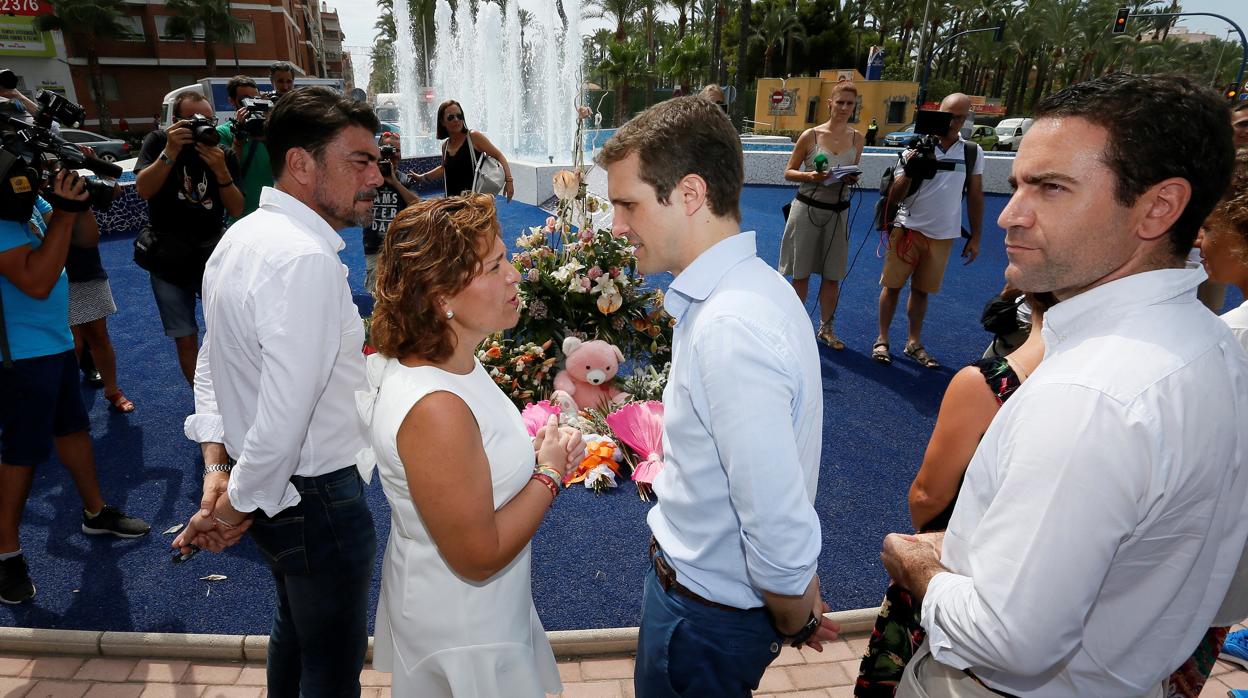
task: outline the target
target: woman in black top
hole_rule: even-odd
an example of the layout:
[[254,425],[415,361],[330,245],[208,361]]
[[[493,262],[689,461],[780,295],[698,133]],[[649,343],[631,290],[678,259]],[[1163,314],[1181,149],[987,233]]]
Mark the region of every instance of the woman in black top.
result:
[[428,172],[416,174],[417,179],[422,182],[440,177],[444,178],[446,194],[450,196],[458,195],[472,188],[475,171],[466,142],[470,136],[478,160],[485,154],[499,161],[505,174],[504,196],[511,202],[514,192],[513,180],[508,161],[482,132],[469,130],[466,125],[462,106],[456,100],[447,100],[438,107],[436,133],[438,140],[445,140],[442,164]]

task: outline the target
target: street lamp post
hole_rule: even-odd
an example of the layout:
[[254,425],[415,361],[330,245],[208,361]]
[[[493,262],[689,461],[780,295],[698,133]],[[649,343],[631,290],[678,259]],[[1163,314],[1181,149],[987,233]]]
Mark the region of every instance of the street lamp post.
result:
[[1218,58],[1211,79],[1210,88],[1216,87],[1217,80],[1219,75],[1222,59],[1225,52],[1226,43],[1229,43],[1230,35],[1235,31],[1229,28],[1226,32],[1226,38],[1220,49]]
[[937,54],[954,40],[968,34],[990,31],[994,32],[994,41],[1001,42],[1003,38],[1005,23],[1003,19],[996,26],[967,30],[951,35],[933,49],[926,62],[919,88],[916,108],[922,108],[922,104],[926,102],[927,88],[932,62]]
[[919,67],[921,62],[923,62],[923,53],[925,45],[926,34],[928,26],[928,20],[931,0],[926,0],[922,26],[920,33],[917,58],[916,58],[914,74],[912,80],[919,81]]

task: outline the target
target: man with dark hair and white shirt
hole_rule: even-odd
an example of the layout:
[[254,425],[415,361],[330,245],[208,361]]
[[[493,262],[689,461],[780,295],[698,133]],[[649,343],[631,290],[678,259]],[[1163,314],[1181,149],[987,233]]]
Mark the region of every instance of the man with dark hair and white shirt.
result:
[[1205,271],[1185,268],[1185,257],[1200,226],[1229,182],[1233,153],[1224,103],[1211,92],[1182,77],[1115,74],[1066,88],[1042,101],[1012,168],[1013,197],[1000,216],[1008,256],[1007,281],[1025,292],[1053,292],[1060,301],[1045,314],[1045,359],[994,419],[972,459],[946,534],[887,536],[881,554],[889,575],[921,601],[927,641],[908,665],[896,696],[1165,696],[1168,676],[1190,656],[1216,616],[1248,538],[1248,357],[1225,324],[1201,306],[1195,293]]
[[268,145],[277,187],[262,189],[259,209],[235,223],[222,238],[207,265],[203,280],[206,334],[195,374],[196,413],[186,420],[186,435],[201,444],[205,461],[204,493],[199,510],[173,544],[187,555],[195,545],[219,551],[248,530],[270,566],[276,584],[277,608],[268,645],[268,691],[273,696],[358,696],[367,643],[368,598],[376,546],[373,520],[362,489],[376,461],[367,458],[366,434],[356,412],[355,392],[367,389],[363,355],[364,330],[339,255],[345,244],[336,230],[369,224],[376,188],[382,181],[373,134],[379,124],[371,108],[323,87],[297,88],[279,101],[269,117]]

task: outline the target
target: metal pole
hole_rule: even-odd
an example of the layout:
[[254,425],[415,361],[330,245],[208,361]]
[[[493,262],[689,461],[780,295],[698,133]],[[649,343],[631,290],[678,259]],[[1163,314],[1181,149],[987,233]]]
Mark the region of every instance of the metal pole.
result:
[[966,30],[950,36],[933,49],[926,62],[919,88],[916,108],[921,108],[926,99],[927,87],[932,62],[937,54],[944,48],[954,40],[962,36],[973,33],[989,31],[998,31],[998,27],[992,27]]
[[919,66],[923,61],[923,53],[928,25],[928,20],[931,0],[926,0],[925,5],[925,9],[919,39],[918,53],[916,60],[914,74],[912,78],[913,81],[918,81],[919,77]]
[[1218,58],[1211,79],[1210,87],[1215,89],[1220,69],[1220,67],[1227,43],[1229,43],[1230,35],[1233,31],[1232,29],[1227,29],[1226,38],[1220,49]]

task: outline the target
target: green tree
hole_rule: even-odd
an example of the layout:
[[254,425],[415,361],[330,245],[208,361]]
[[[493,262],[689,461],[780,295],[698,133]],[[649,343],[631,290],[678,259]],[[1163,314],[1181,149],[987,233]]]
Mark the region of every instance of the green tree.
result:
[[607,56],[600,65],[600,69],[611,78],[615,87],[616,98],[615,113],[615,125],[620,127],[629,117],[629,90],[632,85],[648,78],[651,74],[646,59],[646,46],[642,41],[634,39],[624,43],[614,42],[608,47]]
[[691,94],[694,76],[703,73],[710,61],[710,52],[703,39],[695,34],[689,34],[666,49],[659,62],[659,70],[678,84],[684,94]]
[[395,92],[397,88],[395,78],[396,66],[394,44],[379,38],[374,44],[371,50],[371,70],[368,87],[369,91],[374,94]]
[[217,43],[228,43],[232,45],[247,32],[248,24],[230,14],[228,0],[167,0],[166,7],[175,14],[168,19],[166,31],[172,36],[181,38],[190,43],[194,43],[197,34],[202,34],[203,49],[209,75],[215,74],[217,61],[216,50]]
[[123,0],[51,0],[53,14],[36,17],[34,21],[35,28],[41,31],[62,30],[86,56],[90,90],[98,111],[100,129],[106,133],[113,131],[103,83],[103,75],[100,64],[99,46],[101,42],[113,41],[130,36],[132,32],[121,22],[125,15]]
[[584,6],[587,11],[585,16],[591,18],[601,18],[613,23],[616,27],[614,36],[617,42],[623,42],[627,37],[627,22],[640,12],[639,0],[588,0]]
[[776,45],[783,45],[787,37],[791,37],[794,41],[805,44],[806,38],[805,30],[796,11],[784,0],[769,0],[764,7],[765,9],[761,22],[753,29],[752,38],[763,45],[763,77],[771,76],[771,62]]

